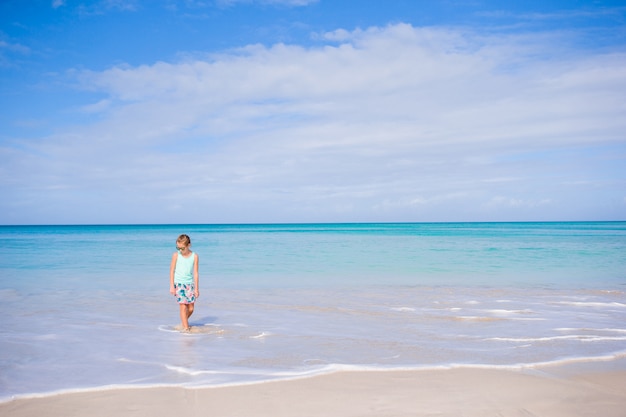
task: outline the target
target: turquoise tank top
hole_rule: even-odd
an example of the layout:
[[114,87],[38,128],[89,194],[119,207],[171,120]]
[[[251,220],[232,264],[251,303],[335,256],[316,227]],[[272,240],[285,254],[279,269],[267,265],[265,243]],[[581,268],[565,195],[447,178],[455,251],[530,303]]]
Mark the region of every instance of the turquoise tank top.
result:
[[179,252],[178,254],[175,268],[174,277],[174,282],[182,284],[190,284],[194,283],[193,274],[195,258],[195,255],[192,251],[191,254],[188,258],[183,257]]

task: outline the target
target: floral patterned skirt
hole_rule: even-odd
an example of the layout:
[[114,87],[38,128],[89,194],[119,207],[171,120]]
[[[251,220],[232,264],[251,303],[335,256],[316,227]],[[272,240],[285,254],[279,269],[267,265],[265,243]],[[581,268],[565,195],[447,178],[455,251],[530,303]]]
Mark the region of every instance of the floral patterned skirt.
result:
[[194,284],[189,284],[175,283],[175,291],[176,289],[175,296],[179,304],[191,304],[195,303],[195,288]]

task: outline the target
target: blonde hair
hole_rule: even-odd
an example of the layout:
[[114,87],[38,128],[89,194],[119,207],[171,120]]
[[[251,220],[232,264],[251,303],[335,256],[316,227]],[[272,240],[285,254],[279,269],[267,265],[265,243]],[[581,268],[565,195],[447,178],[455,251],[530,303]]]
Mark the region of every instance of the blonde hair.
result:
[[189,236],[185,234],[182,234],[178,237],[177,242],[179,244],[181,244],[185,246],[186,247],[192,244]]

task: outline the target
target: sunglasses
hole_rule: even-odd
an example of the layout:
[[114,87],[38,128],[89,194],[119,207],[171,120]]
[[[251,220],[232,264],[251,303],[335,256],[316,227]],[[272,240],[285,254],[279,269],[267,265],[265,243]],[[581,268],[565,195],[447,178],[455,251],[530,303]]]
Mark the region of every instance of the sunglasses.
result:
[[176,246],[176,249],[181,251],[185,249],[185,247],[181,247],[183,248]]

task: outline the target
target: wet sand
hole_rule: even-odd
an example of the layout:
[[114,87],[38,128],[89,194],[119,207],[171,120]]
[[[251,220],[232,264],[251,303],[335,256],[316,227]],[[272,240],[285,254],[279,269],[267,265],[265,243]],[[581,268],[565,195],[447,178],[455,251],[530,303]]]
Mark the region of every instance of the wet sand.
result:
[[367,371],[341,372],[301,379],[212,388],[190,388],[172,387],[109,389],[10,400],[0,404],[0,415],[8,417],[45,416],[59,417],[80,416],[136,416],[169,417],[183,414],[187,416],[296,417],[312,416],[331,417],[370,416],[375,417],[434,416],[466,417],[505,416],[537,416],[564,417],[587,416],[624,417],[626,408],[626,371],[579,372],[557,375],[552,373],[462,368],[460,369],[412,371]]

